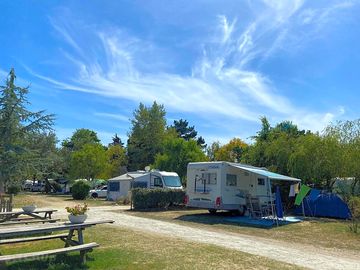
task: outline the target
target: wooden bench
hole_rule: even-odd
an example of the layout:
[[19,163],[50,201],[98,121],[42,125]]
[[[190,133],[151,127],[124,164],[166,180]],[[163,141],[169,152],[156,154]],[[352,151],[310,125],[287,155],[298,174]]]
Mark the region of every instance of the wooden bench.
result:
[[53,223],[61,220],[59,219],[50,219],[42,220],[30,219],[27,219],[23,220],[15,220],[3,222],[0,222],[0,226],[7,225],[17,225],[24,224],[41,223]]
[[68,237],[68,233],[64,233],[62,234],[55,234],[42,236],[36,237],[17,238],[9,239],[4,239],[0,240],[0,245],[5,244],[13,244],[20,243],[37,241],[55,239],[64,239]]
[[91,243],[78,245],[61,248],[50,250],[34,252],[17,254],[9,255],[4,255],[0,256],[0,263],[3,263],[13,261],[21,261],[29,259],[37,259],[44,258],[50,256],[67,253],[70,252],[80,251],[81,262],[84,263],[86,262],[86,256],[85,256],[87,252],[91,252],[93,248],[95,248],[99,246],[100,245],[94,242],[93,242]]

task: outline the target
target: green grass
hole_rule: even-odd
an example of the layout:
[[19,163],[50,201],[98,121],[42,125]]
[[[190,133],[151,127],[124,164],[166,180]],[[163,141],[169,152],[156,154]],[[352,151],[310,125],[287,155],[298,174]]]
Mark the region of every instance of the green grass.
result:
[[247,226],[243,226],[234,223],[224,222],[224,217],[231,216],[226,212],[221,212],[211,216],[206,210],[183,209],[177,209],[166,211],[149,211],[145,212],[127,211],[127,214],[178,223],[178,224],[211,230],[223,231],[262,237],[298,243],[308,244],[314,246],[331,248],[346,249],[360,251],[360,234],[355,234],[349,231],[348,222],[342,220],[319,218],[308,219],[303,222],[276,227],[270,229],[266,229]]
[[62,207],[69,206],[80,203],[86,203],[90,206],[95,206],[114,205],[116,202],[107,201],[103,198],[94,199],[92,198],[88,198],[85,200],[74,200],[71,195],[64,195],[44,194],[36,192],[28,192],[24,193],[20,193],[14,197],[14,208],[21,208],[22,206],[34,203],[39,207],[53,207],[60,206]]
[[[85,230],[85,236],[86,242],[98,242],[101,246],[90,253],[86,265],[81,266],[79,263],[79,257],[78,253],[64,256],[63,255],[50,259],[45,260],[8,263],[8,270],[33,269],[55,269],[59,270],[72,269],[89,269],[93,270],[98,269],[157,269],[301,269],[295,266],[279,262],[262,257],[223,248],[212,245],[208,245],[189,242],[177,239],[144,233],[136,232],[130,230],[102,225]],[[59,240],[47,240],[49,241],[36,242],[2,246],[1,249],[2,254],[10,254],[14,253],[35,251],[61,247],[63,243]]]

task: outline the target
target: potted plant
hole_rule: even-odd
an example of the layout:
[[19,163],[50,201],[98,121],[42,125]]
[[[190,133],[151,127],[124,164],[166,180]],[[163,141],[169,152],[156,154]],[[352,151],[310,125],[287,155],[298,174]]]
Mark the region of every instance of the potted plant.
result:
[[27,205],[23,206],[22,209],[23,211],[29,213],[34,212],[37,207],[35,203],[33,201],[29,201]]
[[70,222],[75,224],[82,223],[86,220],[87,216],[86,213],[89,209],[86,203],[83,205],[79,204],[72,207],[67,207],[65,208],[69,214],[68,217]]

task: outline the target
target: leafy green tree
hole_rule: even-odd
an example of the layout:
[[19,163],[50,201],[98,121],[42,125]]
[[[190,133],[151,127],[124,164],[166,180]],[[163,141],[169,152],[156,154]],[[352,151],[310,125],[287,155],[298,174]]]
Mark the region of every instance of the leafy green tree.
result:
[[355,195],[356,191],[360,189],[360,168],[359,164],[360,156],[360,118],[352,121],[340,121],[334,124],[329,125],[325,130],[325,135],[334,138],[339,142],[341,150],[342,156],[341,168],[341,172],[339,177],[354,179],[351,183],[350,190],[350,195]]
[[252,137],[256,141],[253,145],[249,147],[247,153],[244,154],[243,160],[247,163],[254,165],[254,166],[265,167],[272,171],[287,175],[290,174],[288,164],[290,156],[293,153],[296,142],[299,137],[304,136],[311,133],[307,133],[303,130],[299,130],[297,126],[290,121],[285,121],[278,123],[275,127],[271,127],[266,117],[261,118],[262,125],[261,129],[256,136]]
[[215,151],[214,156],[215,160],[221,161],[240,162],[242,159],[242,157],[248,146],[245,142],[238,138],[234,138],[230,140],[230,142],[222,146],[221,146]]
[[108,168],[107,176],[111,178],[125,173],[126,171],[127,161],[126,150],[119,144],[114,145],[110,146],[106,152],[109,165]]
[[257,141],[255,142],[264,141],[268,138],[268,136],[271,130],[271,126],[268,120],[265,116],[262,116],[260,119],[262,126],[261,125],[261,130],[257,132],[257,134],[258,135],[251,137]]
[[322,137],[317,134],[309,134],[299,138],[296,143],[293,153],[290,155],[288,163],[290,174],[301,179],[306,183],[311,183],[321,188],[324,187],[329,190],[330,190],[333,184],[335,177],[339,176],[341,160],[341,151],[339,143],[333,137]]
[[106,176],[106,172],[108,169],[108,161],[106,151],[104,147],[100,144],[95,144],[89,143],[91,144],[84,144],[81,150],[75,151],[71,154],[70,172],[71,178],[84,178],[89,180],[91,179],[100,178]]
[[71,150],[72,151],[76,151],[82,149],[83,146],[89,144],[98,144],[100,141],[98,137],[97,136],[96,132],[89,129],[81,128],[82,129],[77,129],[73,134],[71,138],[63,141],[62,146],[67,148]]
[[5,184],[10,181],[16,181],[23,177],[27,167],[31,167],[34,162],[34,148],[31,149],[25,144],[24,139],[27,135],[50,131],[53,125],[54,115],[45,115],[45,111],[31,112],[26,107],[29,103],[26,97],[29,91],[28,87],[23,88],[15,85],[15,81],[16,77],[14,69],[11,70],[4,86],[0,86],[0,192],[3,192]]
[[216,141],[211,144],[211,145],[206,148],[206,154],[208,158],[210,161],[214,161],[216,160],[215,155],[215,153],[219,150],[220,146],[220,142],[218,141]]
[[162,153],[157,154],[153,167],[157,168],[161,170],[177,172],[185,184],[187,165],[190,162],[195,162],[206,161],[208,160],[201,148],[197,145],[196,141],[192,140],[187,141],[180,138],[176,138],[169,136],[164,142],[164,149]]
[[128,161],[128,170],[134,170],[143,169],[147,166],[154,163],[156,155],[161,152],[166,132],[166,122],[165,115],[166,113],[163,105],[158,105],[155,101],[151,107],[146,107],[144,104],[140,103],[139,108],[135,110],[131,124],[131,128],[127,145]]
[[28,149],[31,149],[30,154],[32,157],[33,162],[30,164],[25,164],[28,166],[27,171],[27,178],[38,179],[56,178],[63,177],[63,163],[59,151],[56,146],[57,141],[55,133],[50,132],[48,133],[35,133],[27,134],[24,138],[24,142]]

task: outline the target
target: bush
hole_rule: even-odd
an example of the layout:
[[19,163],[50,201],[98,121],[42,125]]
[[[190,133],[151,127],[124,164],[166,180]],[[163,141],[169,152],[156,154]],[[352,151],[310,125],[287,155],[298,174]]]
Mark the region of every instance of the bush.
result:
[[123,196],[119,198],[116,200],[117,205],[118,204],[121,205],[126,205],[130,204],[130,200],[129,196]]
[[136,188],[131,190],[131,196],[134,209],[138,209],[161,208],[166,208],[171,205],[179,205],[184,202],[185,194],[184,190],[162,189],[150,189]]
[[90,185],[87,181],[83,180],[79,180],[74,183],[71,190],[72,190],[72,195],[73,199],[82,200],[86,199],[90,190]]
[[356,233],[359,231],[360,227],[360,197],[358,197],[354,196],[350,198],[348,205],[352,215],[349,227],[352,232]]
[[7,193],[9,194],[13,194],[15,195],[19,193],[21,189],[19,185],[16,184],[12,184],[8,186],[7,189]]

